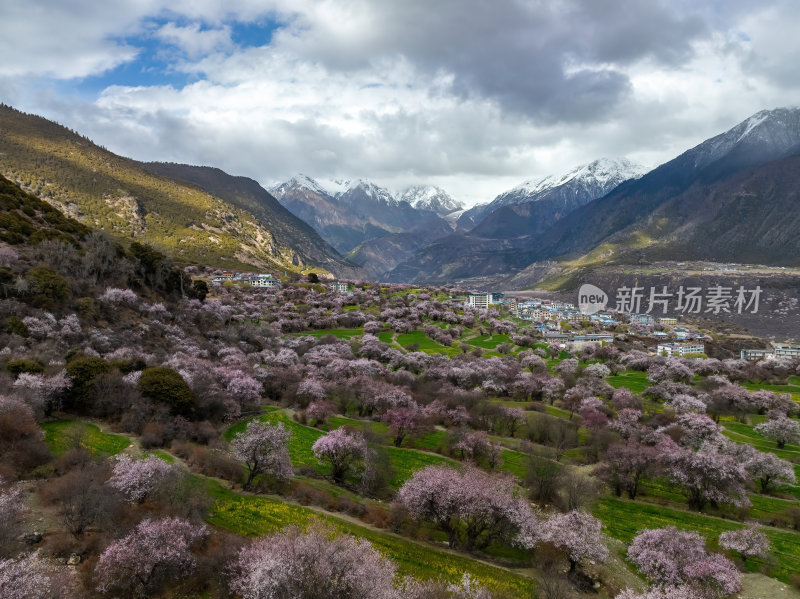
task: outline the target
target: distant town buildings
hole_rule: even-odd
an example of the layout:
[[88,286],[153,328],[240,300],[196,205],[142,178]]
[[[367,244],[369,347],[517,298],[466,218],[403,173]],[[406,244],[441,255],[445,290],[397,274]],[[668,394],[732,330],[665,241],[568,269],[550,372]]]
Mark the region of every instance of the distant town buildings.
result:
[[740,358],[750,361],[755,361],[763,359],[773,359],[779,357],[786,357],[795,358],[800,357],[800,346],[796,346],[785,344],[775,344],[772,348],[760,349],[742,349],[740,352]]
[[671,317],[662,317],[658,319],[658,323],[662,325],[670,325],[672,326],[677,325],[677,318]]
[[212,278],[212,283],[221,284],[227,282],[237,283],[250,285],[259,288],[275,288],[281,285],[280,281],[271,274],[264,274],[250,275],[242,273],[237,273],[226,271],[217,276]]

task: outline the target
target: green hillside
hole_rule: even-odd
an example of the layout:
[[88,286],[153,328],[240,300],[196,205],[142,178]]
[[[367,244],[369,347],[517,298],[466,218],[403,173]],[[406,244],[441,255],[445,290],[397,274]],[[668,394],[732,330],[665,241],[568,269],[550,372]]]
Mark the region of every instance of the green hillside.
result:
[[172,255],[175,259],[223,267],[298,271],[313,266],[300,249],[293,247],[250,212],[232,205],[192,184],[150,173],[134,161],[116,155],[64,127],[40,117],[24,114],[4,105],[0,109],[0,173],[89,227],[103,230],[117,237],[146,243]]

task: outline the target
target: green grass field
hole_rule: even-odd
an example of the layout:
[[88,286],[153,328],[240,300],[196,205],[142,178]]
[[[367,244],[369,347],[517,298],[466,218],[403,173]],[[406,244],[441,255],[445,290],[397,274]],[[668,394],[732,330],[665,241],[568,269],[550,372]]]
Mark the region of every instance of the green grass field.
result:
[[630,370],[618,375],[611,375],[606,378],[607,382],[616,388],[625,387],[634,393],[638,394],[642,393],[645,389],[651,385],[647,378],[647,372],[633,371]]
[[43,423],[42,427],[45,433],[45,441],[52,453],[58,457],[79,443],[83,447],[87,449],[97,456],[112,456],[121,452],[130,445],[130,441],[124,436],[101,432],[96,425],[75,420],[59,420]]
[[470,574],[481,584],[497,592],[502,592],[514,597],[530,597],[534,588],[534,581],[518,573],[474,560],[457,553],[438,549],[391,534],[371,529],[352,522],[329,515],[322,515],[309,508],[286,503],[264,496],[240,495],[226,489],[214,481],[207,481],[208,493],[216,500],[209,519],[210,523],[240,535],[251,536],[267,535],[290,525],[306,526],[316,517],[338,530],[368,540],[379,551],[398,565],[398,574],[402,576],[412,576],[421,580],[442,578],[452,582],[458,581],[464,573]]
[[[289,452],[292,463],[295,468],[306,467],[314,469],[318,473],[326,476],[330,474],[329,468],[318,460],[313,454],[312,447],[318,438],[324,435],[325,431],[303,425],[293,420],[283,412],[273,411],[260,416],[261,420],[275,424],[281,421],[292,434],[289,443]],[[417,470],[431,464],[457,464],[457,462],[443,456],[414,449],[386,447],[393,473],[389,483],[392,488],[397,489]],[[232,439],[235,434],[245,429],[247,420],[232,425],[223,435],[226,440]],[[330,420],[343,424],[361,423],[361,421],[341,417]],[[379,429],[386,426],[382,423],[368,423],[375,426]],[[331,428],[338,428],[332,423]]]
[[463,342],[473,346],[480,347],[484,349],[496,349],[499,344],[506,343],[514,344],[512,340],[507,334],[497,334],[495,335],[481,335],[473,337],[463,338]]
[[459,347],[447,347],[427,337],[423,331],[412,331],[412,332],[397,335],[397,343],[404,348],[410,345],[417,345],[420,351],[427,353],[441,353],[447,355],[454,355],[460,353]]
[[[606,497],[597,502],[593,509],[593,514],[602,521],[607,534],[629,544],[639,531],[672,525],[682,529],[695,531],[713,542],[724,531],[743,528],[745,524],[669,507],[610,497]],[[800,571],[800,533],[768,527],[763,527],[772,545],[771,553],[775,556],[777,563],[770,575],[788,583],[790,575]],[[748,563],[748,567],[758,569],[764,562],[752,558]]]

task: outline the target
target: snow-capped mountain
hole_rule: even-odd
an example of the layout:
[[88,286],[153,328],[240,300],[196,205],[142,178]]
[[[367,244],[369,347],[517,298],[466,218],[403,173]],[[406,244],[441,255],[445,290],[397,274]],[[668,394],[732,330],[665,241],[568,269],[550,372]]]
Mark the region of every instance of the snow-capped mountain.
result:
[[639,178],[648,171],[645,167],[623,158],[617,159],[601,158],[590,163],[578,166],[558,175],[552,175],[537,179],[528,180],[496,197],[491,203],[476,206],[465,212],[459,220],[459,229],[470,230],[501,208],[531,202],[547,202],[552,204],[558,217],[562,217],[576,208],[605,195],[624,181]]
[[463,210],[463,204],[454,198],[443,189],[437,186],[429,185],[414,185],[407,188],[399,194],[399,200],[407,203],[419,210],[426,210],[434,212],[442,216],[446,216],[458,211]]
[[601,158],[590,163],[576,167],[560,175],[552,175],[536,180],[528,180],[514,188],[497,196],[489,206],[489,212],[501,206],[516,204],[533,201],[540,201],[551,195],[553,190],[559,189],[566,196],[571,195],[577,198],[596,198],[606,194],[624,181],[639,178],[649,170],[641,165],[625,159]]
[[[432,239],[447,235],[453,228],[436,211],[413,205],[405,199],[394,195],[387,189],[365,179],[343,180],[319,180],[300,174],[270,189],[279,202],[296,216],[310,224],[321,236],[342,253],[352,252],[358,248],[356,259],[371,275],[376,276],[395,266],[397,262]],[[433,202],[437,197],[432,193],[428,198]]]

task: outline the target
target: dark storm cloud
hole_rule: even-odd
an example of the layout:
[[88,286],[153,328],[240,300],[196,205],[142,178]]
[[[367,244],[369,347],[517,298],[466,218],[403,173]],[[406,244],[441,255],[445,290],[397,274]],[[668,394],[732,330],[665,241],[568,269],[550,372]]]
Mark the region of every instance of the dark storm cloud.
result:
[[460,0],[409,0],[397,2],[355,4],[351,16],[357,23],[352,27],[327,26],[306,15],[298,21],[296,50],[322,62],[332,69],[362,68],[379,57],[402,55],[419,70],[432,74],[442,72],[454,75],[452,90],[464,97],[475,94],[498,101],[503,107],[537,119],[581,121],[603,118],[630,94],[630,82],[620,67],[642,60],[650,60],[657,65],[675,67],[693,57],[692,42],[709,33],[698,16],[676,14],[667,3],[655,2],[601,0],[541,1],[499,0],[467,2]]

